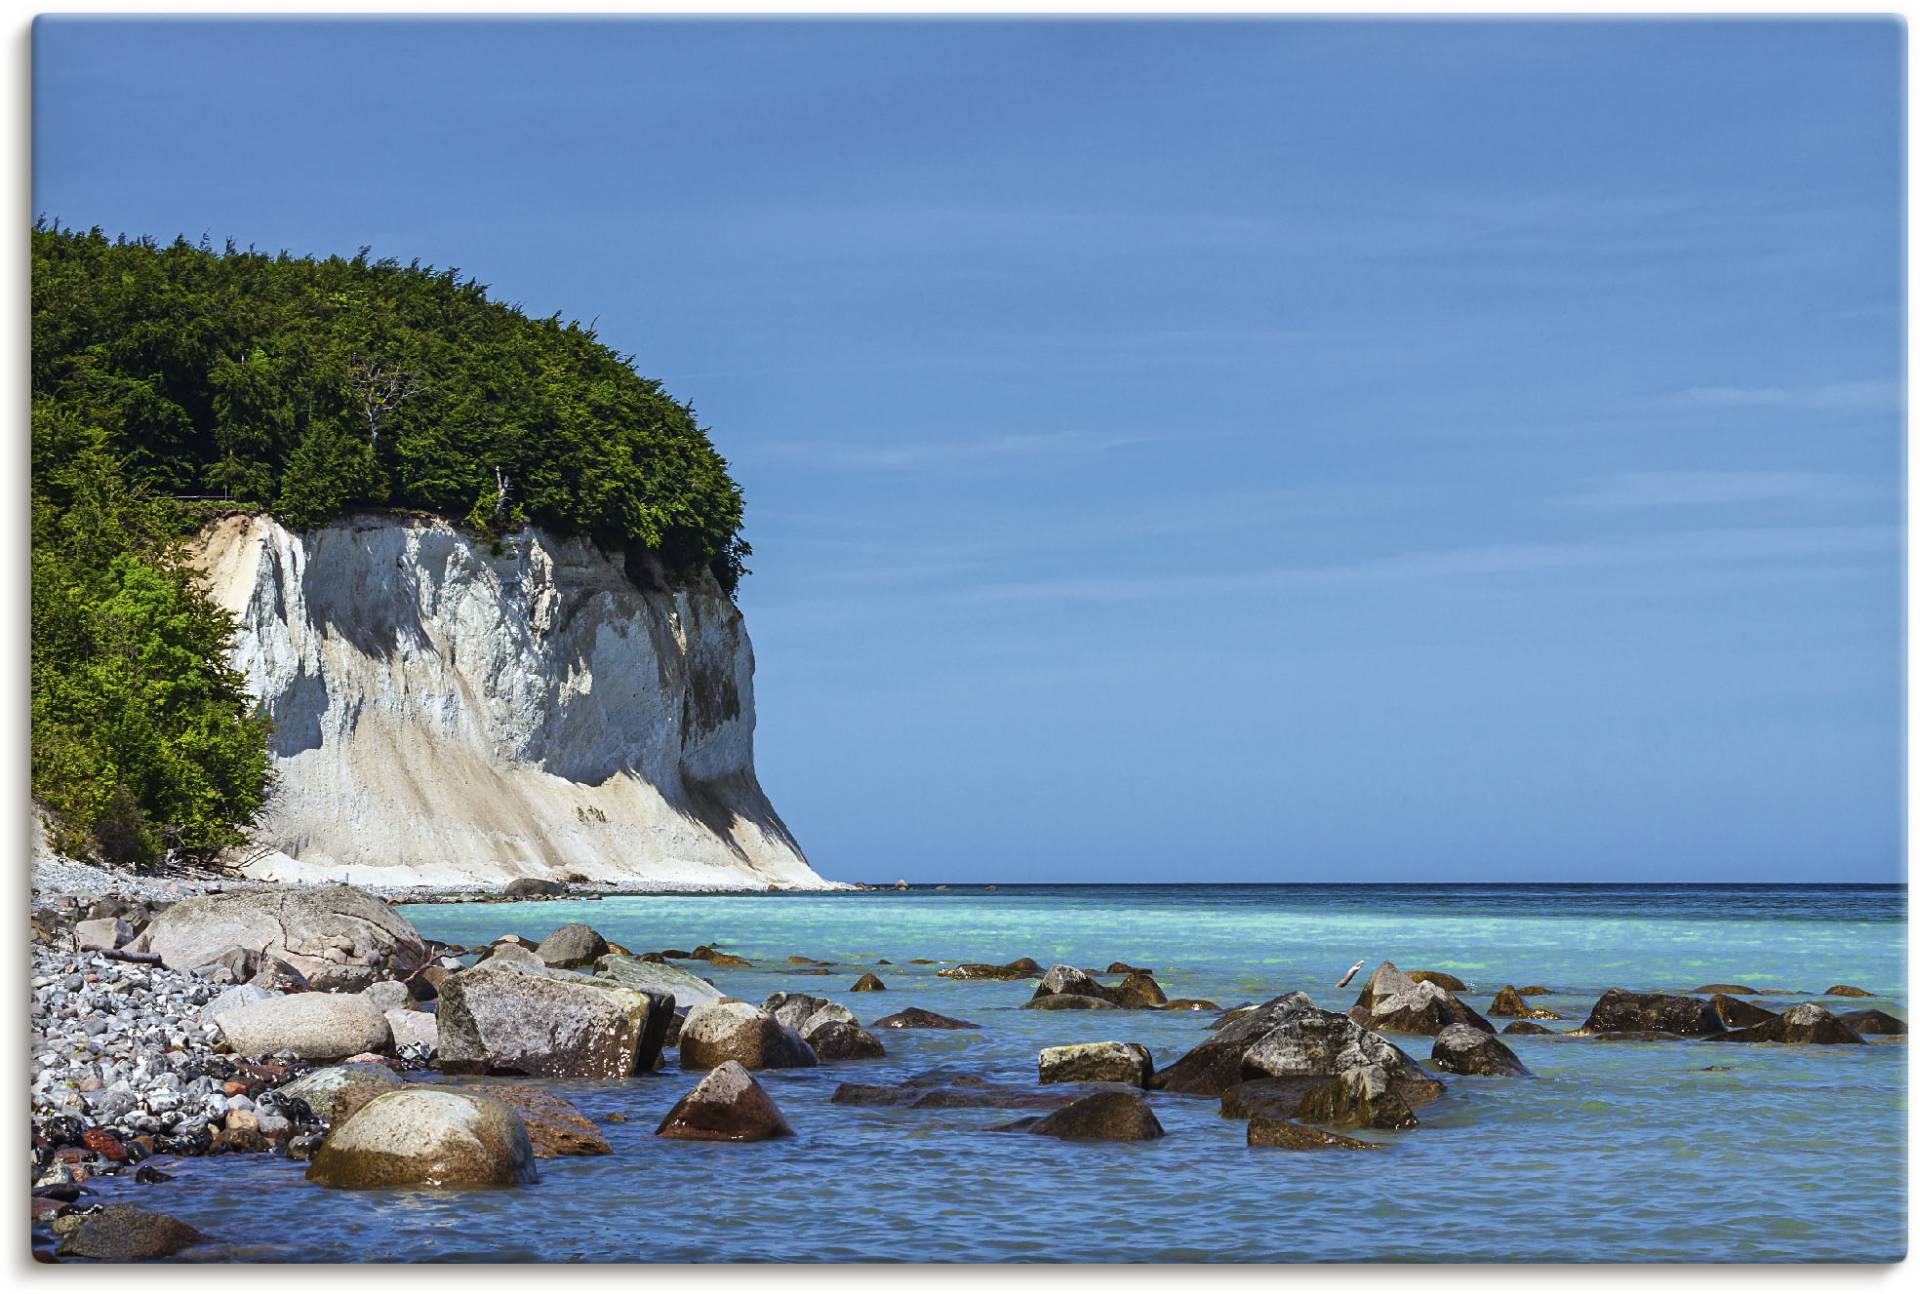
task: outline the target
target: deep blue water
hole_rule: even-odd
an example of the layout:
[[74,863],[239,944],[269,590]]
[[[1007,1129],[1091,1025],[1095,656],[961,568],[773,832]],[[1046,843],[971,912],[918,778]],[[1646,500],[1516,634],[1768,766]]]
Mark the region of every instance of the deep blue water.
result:
[[[735,1147],[655,1141],[651,1128],[695,1079],[675,1069],[620,1082],[555,1084],[591,1116],[619,1110],[612,1157],[545,1161],[538,1186],[490,1194],[335,1193],[305,1185],[297,1167],[263,1158],[189,1164],[172,1194],[178,1213],[261,1259],[1196,1261],[1376,1260],[1889,1261],[1905,1253],[1906,1043],[1851,1047],[1741,1047],[1699,1042],[1627,1044],[1558,1037],[1510,1039],[1534,1079],[1450,1078],[1447,1096],[1375,1154],[1251,1150],[1214,1101],[1158,1093],[1151,1099],[1170,1136],[1138,1145],[1077,1145],[987,1130],[1004,1112],[845,1108],[827,1103],[840,1081],[887,1081],[939,1064],[962,1064],[1006,1081],[1030,1081],[1042,1045],[1112,1038],[1143,1042],[1166,1064],[1205,1037],[1206,1013],[1019,1011],[1032,984],[945,981],[908,958],[1150,965],[1169,994],[1235,1004],[1298,988],[1338,1010],[1354,998],[1333,984],[1356,958],[1459,974],[1481,1010],[1503,983],[1543,984],[1571,1030],[1605,987],[1681,991],[1724,980],[1768,990],[1771,1004],[1814,998],[1836,982],[1865,986],[1875,998],[1833,1003],[1907,1013],[1904,886],[1007,886],[828,895],[656,896],[507,905],[418,905],[405,910],[425,935],[466,944],[581,920],[636,951],[711,942],[757,964],[710,972],[721,989],[756,1002],[779,988],[835,996],[866,1020],[914,1004],[981,1023],[978,1032],[890,1034],[885,1059],[761,1075],[799,1134],[792,1140]],[[845,990],[863,971],[878,970],[889,991],[849,997]],[[834,961],[828,977],[798,976],[793,954]],[[1429,1039],[1394,1039],[1423,1060]]]

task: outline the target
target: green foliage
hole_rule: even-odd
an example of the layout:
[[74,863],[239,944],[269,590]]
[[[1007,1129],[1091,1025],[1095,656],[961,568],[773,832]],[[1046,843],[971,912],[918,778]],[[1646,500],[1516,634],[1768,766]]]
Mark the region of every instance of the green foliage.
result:
[[[397,506],[464,520],[491,538],[526,522],[589,536],[612,550],[655,552],[680,580],[710,571],[730,593],[745,570],[741,493],[692,413],[579,324],[527,317],[456,273],[359,256],[316,260],[237,249],[119,240],[40,225],[33,231],[33,392],[63,414],[103,431],[133,483],[160,495],[206,495],[271,509],[291,526],[314,527],[357,507]],[[504,507],[498,497],[501,478],[511,483]]]

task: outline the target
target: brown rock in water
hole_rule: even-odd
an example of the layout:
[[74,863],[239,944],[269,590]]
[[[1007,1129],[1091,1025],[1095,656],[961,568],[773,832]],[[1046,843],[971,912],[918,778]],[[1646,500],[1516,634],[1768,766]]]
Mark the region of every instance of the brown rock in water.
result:
[[791,955],[785,959],[789,964],[809,966],[830,966],[834,963],[824,961],[801,955]]
[[1435,1036],[1452,1025],[1466,1025],[1492,1036],[1494,1027],[1449,990],[1432,981],[1417,981],[1407,991],[1387,996],[1375,994],[1364,1023],[1369,1027],[1378,1031]]
[[716,953],[707,959],[712,966],[719,967],[751,967],[752,963],[748,960],[734,955],[722,953]]
[[1838,984],[1828,988],[1823,995],[1831,996],[1865,998],[1875,996],[1870,991],[1854,986],[1842,984]]
[[1022,1009],[1047,1010],[1117,1010],[1116,1005],[1105,998],[1074,994],[1056,994],[1032,999],[1022,1005]]
[[872,1022],[871,1028],[905,1029],[910,1028],[957,1029],[980,1029],[980,1025],[946,1016],[916,1007],[911,1007]]
[[1104,973],[1109,974],[1138,974],[1153,975],[1153,970],[1149,968],[1135,966],[1121,961],[1114,961],[1109,964]]
[[1715,1009],[1725,1024],[1732,1029],[1746,1028],[1758,1025],[1775,1018],[1776,1013],[1723,993],[1716,993],[1711,1000]]
[[1493,1017],[1535,1019],[1561,1019],[1556,1013],[1531,1007],[1526,1003],[1521,993],[1512,985],[1506,985],[1496,995],[1486,1014]]
[[1312,1007],[1305,994],[1290,993],[1258,1005],[1229,1011],[1210,1028],[1214,1035],[1193,1048],[1173,1064],[1158,1071],[1151,1082],[1154,1088],[1192,1095],[1218,1096],[1242,1080],[1242,1061],[1249,1049],[1273,1030],[1281,1015],[1291,1010]]
[[724,1000],[693,1007],[682,1024],[679,1045],[681,1067],[690,1070],[713,1069],[730,1060],[748,1069],[811,1067],[819,1062],[815,1051],[795,1032],[780,1023],[771,1013],[743,1002]]
[[1442,1071],[1465,1075],[1492,1076],[1530,1076],[1530,1072],[1508,1047],[1491,1034],[1482,1032],[1469,1026],[1456,1024],[1446,1028],[1436,1037],[1430,1059],[1432,1064]]
[[[937,971],[937,975],[944,978],[967,980],[1009,980],[1040,977],[1044,972],[1043,968],[1031,958],[1024,957],[1005,964],[964,963]],[[914,964],[933,964],[925,959],[915,959]]]
[[886,985],[874,974],[870,972],[863,975],[853,985],[849,991],[854,992],[867,992],[886,991]]
[[713,1069],[671,1109],[655,1132],[657,1137],[686,1140],[750,1142],[794,1135],[792,1129],[773,1100],[742,1065],[729,1060]]
[[541,1088],[517,1085],[491,1085],[471,1089],[514,1110],[521,1120],[536,1158],[609,1154],[612,1149],[602,1134],[575,1106]]
[[1557,1032],[1530,1020],[1521,1019],[1513,1021],[1505,1026],[1501,1033],[1508,1035],[1522,1036],[1541,1035],[1552,1035]]
[[803,1021],[797,1032],[822,1061],[877,1058],[886,1054],[884,1046],[862,1027],[851,1011],[838,1003],[827,1003]]
[[1138,1141],[1165,1137],[1165,1132],[1145,1098],[1130,1092],[1100,1092],[1075,1101],[1042,1118],[1024,1130],[1032,1134],[1071,1140]]
[[1266,1147],[1299,1150],[1339,1149],[1374,1150],[1385,1148],[1381,1143],[1365,1141],[1263,1114],[1256,1114],[1248,1121],[1247,1146],[1252,1147]]
[[1725,1031],[1724,1023],[1710,1001],[1686,996],[1632,993],[1611,987],[1601,997],[1580,1029],[1575,1031],[1576,1036],[1612,1033],[1656,1034],[1665,1033],[1683,1036],[1711,1036]]
[[1543,985],[1529,985],[1519,987],[1518,992],[1524,996],[1547,995],[1552,995],[1555,991]]
[[1760,1024],[1716,1036],[1711,1041],[1745,1043],[1775,1043],[1827,1045],[1840,1044],[1865,1045],[1865,1039],[1849,1025],[1838,1019],[1825,1008],[1815,1003],[1801,1003]]
[[1165,1006],[1168,1000],[1164,992],[1149,972],[1135,971],[1127,974],[1121,984],[1109,990],[1107,996],[1118,1007],[1130,1009],[1151,1009]]
[[421,1087],[385,1093],[366,1105],[332,1132],[315,1152],[305,1178],[321,1186],[349,1189],[410,1185],[437,1186],[513,1186],[537,1180],[532,1147],[520,1118],[509,1106],[473,1092]]
[[924,965],[937,964],[935,959],[921,958],[908,959],[908,964],[913,965]]
[[1447,972],[1423,971],[1407,972],[1407,978],[1417,983],[1433,983],[1454,993],[1465,992],[1468,987],[1465,982]]
[[1363,1066],[1347,1070],[1304,1096],[1294,1111],[1294,1118],[1305,1122],[1347,1127],[1363,1127],[1387,1130],[1406,1130],[1420,1125],[1408,1103],[1392,1090],[1385,1071],[1377,1066]]
[[116,1262],[150,1260],[170,1257],[208,1239],[201,1231],[170,1215],[114,1203],[83,1219],[63,1238],[56,1251],[61,1256]]
[[1247,1080],[1234,1085],[1221,1094],[1220,1116],[1224,1118],[1245,1119],[1262,1116],[1277,1120],[1288,1120],[1307,1093],[1324,1084],[1326,1079],[1320,1076],[1297,1076],[1290,1078],[1261,1078]]
[[1216,1011],[1220,1009],[1217,1003],[1204,999],[1183,999],[1170,1000],[1164,1004],[1164,1009],[1172,1011],[1184,1010],[1193,1011]]
[[1752,996],[1759,994],[1760,990],[1739,984],[1710,984],[1695,988],[1692,992],[1698,994]]
[[1145,1087],[1152,1073],[1153,1063],[1150,1050],[1140,1043],[1107,1041],[1050,1047],[1041,1050],[1038,1059],[1039,1081],[1043,1084],[1070,1082],[1110,1082]]
[[1908,1032],[1905,1022],[1881,1010],[1869,1009],[1843,1013],[1835,1017],[1862,1035],[1886,1035],[1903,1036]]

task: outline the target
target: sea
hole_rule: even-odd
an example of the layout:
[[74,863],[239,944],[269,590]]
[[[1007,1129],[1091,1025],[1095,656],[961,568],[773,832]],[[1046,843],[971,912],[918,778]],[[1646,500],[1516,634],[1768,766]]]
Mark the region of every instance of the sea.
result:
[[[698,1078],[676,1067],[620,1081],[554,1081],[550,1086],[602,1124],[612,1155],[541,1160],[538,1184],[509,1190],[339,1192],[305,1184],[301,1166],[268,1156],[231,1156],[172,1164],[166,1207],[225,1242],[227,1257],[265,1261],[844,1262],[1893,1262],[1906,1254],[1908,1050],[1904,1039],[1830,1047],[1509,1037],[1533,1078],[1447,1077],[1447,1093],[1408,1131],[1359,1134],[1386,1144],[1381,1152],[1254,1150],[1214,1099],[1152,1093],[1165,1138],[1130,1144],[1070,1143],[993,1128],[1013,1112],[856,1107],[829,1103],[841,1082],[886,1083],[943,1065],[1031,1084],[1042,1046],[1108,1040],[1143,1042],[1163,1066],[1206,1038],[1212,1011],[1021,1011],[1034,983],[943,980],[939,968],[959,961],[1148,966],[1171,998],[1207,998],[1226,1008],[1300,989],[1321,1006],[1345,1010],[1378,962],[1457,975],[1481,1012],[1503,984],[1548,986],[1530,1002],[1565,1016],[1547,1027],[1571,1032],[1606,988],[1684,993],[1714,982],[1751,986],[1766,1006],[1807,1000],[1908,1016],[1906,887],[1825,885],[957,885],[854,893],[630,896],[523,903],[410,905],[404,912],[426,937],[468,945],[582,921],[635,952],[710,944],[754,964],[702,971],[728,994],[756,1002],[781,989],[834,997],[868,1021],[912,1005],[979,1023],[977,1031],[882,1031],[885,1058],[758,1074],[798,1135],[751,1145],[656,1140],[656,1124]],[[847,993],[870,970],[887,984],[884,993]],[[833,963],[827,976],[803,975],[794,956]],[[1869,999],[1827,997],[1839,983],[1867,988]],[[1424,1062],[1430,1039],[1393,1039]],[[1336,983],[1360,959],[1367,965],[1344,990]]]

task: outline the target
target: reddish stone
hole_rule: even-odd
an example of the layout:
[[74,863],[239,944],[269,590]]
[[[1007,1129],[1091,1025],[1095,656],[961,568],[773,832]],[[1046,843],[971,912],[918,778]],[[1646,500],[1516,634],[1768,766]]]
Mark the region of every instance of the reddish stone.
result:
[[82,1136],[83,1146],[113,1163],[124,1163],[128,1158],[128,1153],[118,1138],[104,1129],[94,1128],[84,1132]]

